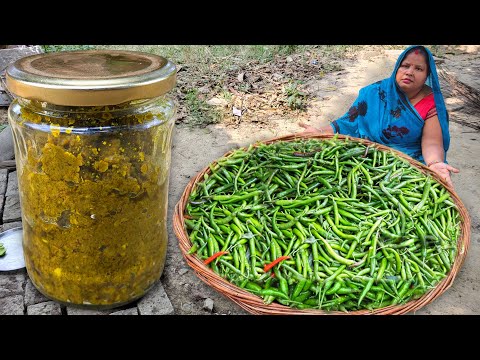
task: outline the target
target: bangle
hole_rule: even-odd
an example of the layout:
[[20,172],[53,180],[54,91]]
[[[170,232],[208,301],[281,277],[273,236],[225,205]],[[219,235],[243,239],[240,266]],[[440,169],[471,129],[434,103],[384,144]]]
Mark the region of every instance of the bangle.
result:
[[438,163],[442,163],[444,161],[438,160],[434,160],[430,162],[427,164],[427,167],[429,167],[434,164]]

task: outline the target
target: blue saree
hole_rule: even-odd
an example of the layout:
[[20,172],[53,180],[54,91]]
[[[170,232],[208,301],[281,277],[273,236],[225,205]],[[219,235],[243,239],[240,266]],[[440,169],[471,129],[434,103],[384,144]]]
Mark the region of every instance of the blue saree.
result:
[[[421,140],[424,121],[397,84],[395,79],[397,71],[407,52],[416,46],[411,46],[404,50],[397,60],[394,70],[391,76],[361,89],[357,98],[346,114],[331,123],[334,133],[338,133],[366,139],[391,147],[406,154],[419,161],[424,163],[421,146]],[[450,142],[448,122],[448,115],[439,82],[435,64],[432,54],[428,49],[424,48],[428,56],[430,72],[425,83],[432,88],[438,117],[442,131],[445,161]]]

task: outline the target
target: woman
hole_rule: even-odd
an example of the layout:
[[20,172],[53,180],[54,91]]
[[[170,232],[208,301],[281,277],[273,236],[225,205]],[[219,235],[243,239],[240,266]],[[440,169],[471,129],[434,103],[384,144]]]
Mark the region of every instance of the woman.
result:
[[322,133],[331,134],[338,133],[366,139],[391,147],[404,153],[425,164],[442,177],[449,185],[453,186],[450,175],[450,171],[458,174],[459,170],[446,163],[446,154],[449,147],[450,139],[448,124],[448,115],[440,88],[434,60],[430,51],[422,46],[409,46],[398,58],[391,77],[375,83],[361,89],[358,97],[345,115],[325,126],[319,129],[300,123],[307,133]]

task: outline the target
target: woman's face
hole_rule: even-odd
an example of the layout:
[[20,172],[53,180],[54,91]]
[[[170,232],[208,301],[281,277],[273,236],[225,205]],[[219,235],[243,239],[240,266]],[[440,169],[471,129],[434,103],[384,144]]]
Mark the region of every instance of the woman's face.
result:
[[428,68],[426,59],[424,54],[415,49],[414,51],[408,54],[403,60],[397,71],[396,78],[397,83],[402,90],[407,94],[414,94],[420,90],[423,86],[426,80],[427,76],[427,70]]

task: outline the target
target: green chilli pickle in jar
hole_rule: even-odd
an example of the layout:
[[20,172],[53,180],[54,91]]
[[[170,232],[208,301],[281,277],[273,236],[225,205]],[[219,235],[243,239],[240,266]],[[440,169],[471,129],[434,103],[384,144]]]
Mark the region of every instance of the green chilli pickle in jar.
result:
[[161,276],[165,263],[167,247],[167,204],[172,135],[176,107],[167,94],[176,84],[176,66],[163,57],[139,52],[91,50],[42,54],[22,58],[7,68],[7,86],[16,97],[9,109],[9,119],[14,139],[23,227],[23,249],[28,275],[37,289],[51,299],[63,304],[94,308],[111,308],[127,304],[143,296]]

